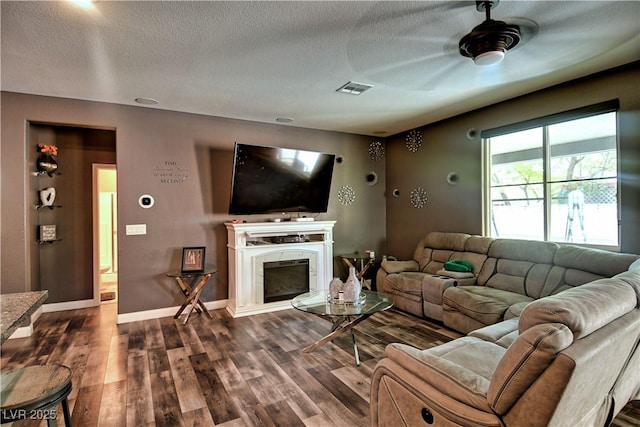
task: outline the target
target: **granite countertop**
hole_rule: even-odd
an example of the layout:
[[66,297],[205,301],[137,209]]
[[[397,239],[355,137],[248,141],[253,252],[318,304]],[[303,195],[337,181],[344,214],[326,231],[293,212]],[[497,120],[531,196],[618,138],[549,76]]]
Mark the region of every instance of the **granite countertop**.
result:
[[48,296],[48,290],[43,291],[23,292],[19,293],[5,294],[0,294],[0,327],[1,333],[0,340],[0,344],[4,343],[15,331],[18,327],[23,326],[23,322],[28,321],[30,316],[44,303]]

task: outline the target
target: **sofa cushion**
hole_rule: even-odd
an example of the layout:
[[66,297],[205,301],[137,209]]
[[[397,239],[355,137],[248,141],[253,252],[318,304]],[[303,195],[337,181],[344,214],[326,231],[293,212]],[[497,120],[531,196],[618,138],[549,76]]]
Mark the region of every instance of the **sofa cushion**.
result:
[[485,286],[460,286],[446,289],[443,295],[444,310],[448,310],[457,311],[465,315],[486,325],[496,323],[502,320],[505,312],[511,305],[522,302],[534,301],[532,298],[516,293],[493,288]]
[[465,245],[464,251],[469,252],[486,255],[494,239],[490,237],[473,235],[466,240]]
[[522,312],[519,322],[519,331],[522,333],[533,326],[544,323],[560,323],[566,325],[574,334],[577,339],[584,337],[630,311],[636,308],[638,302],[635,290],[626,282],[618,278],[602,279],[537,300],[526,306]]
[[630,270],[626,272],[623,272],[614,276],[614,278],[628,284],[635,291],[637,299],[637,307],[640,308],[640,268],[638,269]]
[[[640,258],[640,256],[632,254],[618,253],[602,250],[569,245],[562,245],[557,249],[554,259],[554,264],[565,267],[568,269],[579,270],[592,273],[602,277],[611,277],[628,269],[632,263]],[[577,283],[579,285],[587,282]]]
[[432,259],[428,261],[421,270],[426,273],[433,274],[440,270],[444,268],[445,263],[451,258],[454,252],[453,250],[441,249],[434,249],[431,254]]
[[387,345],[385,352],[387,357],[402,366],[414,375],[436,388],[446,395],[458,401],[487,412],[491,411],[487,401],[487,394],[489,387],[489,383],[499,361],[506,350],[500,346],[472,337],[463,337],[430,349],[420,350],[410,346],[398,343]]
[[468,336],[476,337],[502,346],[502,347],[507,348],[518,335],[518,319],[513,319],[505,320],[470,332]]
[[455,251],[463,251],[465,246],[466,241],[470,235],[465,233],[431,232],[421,239],[414,251],[413,259],[419,263],[420,271],[428,272],[432,274],[443,268],[443,263],[449,260],[451,254]]
[[405,297],[417,301],[422,301],[422,281],[425,275],[419,272],[402,272],[404,273],[391,274],[387,276],[386,282],[385,291],[391,293],[401,294]]
[[568,347],[573,341],[573,333],[563,324],[544,324],[534,326],[523,333],[512,343],[504,354],[497,366],[491,381],[487,395],[490,406],[499,414],[505,414],[529,387],[553,361],[557,353]]
[[417,262],[412,260],[406,261],[397,261],[385,260],[381,262],[381,266],[386,272],[391,274],[406,271],[406,272],[417,271],[419,267]]
[[528,302],[520,302],[522,303],[517,303],[510,306],[505,313],[504,318],[504,320],[515,319],[517,320],[520,316],[525,307],[530,303]]
[[493,258],[526,261],[533,263],[548,264],[552,264],[559,245],[551,242],[511,239],[496,239],[491,245],[489,249],[488,255]]
[[512,239],[496,239],[489,248],[489,258],[478,277],[478,284],[518,293],[534,298],[538,298],[544,288],[548,273],[552,267],[552,264],[558,245],[552,242],[532,241]]
[[482,254],[466,251],[468,252],[455,252],[451,254],[451,259],[459,259],[468,262],[472,265],[472,271],[475,277],[479,274],[482,269],[487,258],[487,254]]

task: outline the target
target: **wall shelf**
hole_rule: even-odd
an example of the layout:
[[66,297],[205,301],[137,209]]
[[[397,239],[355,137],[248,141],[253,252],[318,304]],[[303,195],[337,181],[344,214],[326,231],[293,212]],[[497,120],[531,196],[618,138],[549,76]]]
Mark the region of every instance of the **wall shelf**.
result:
[[48,240],[44,241],[38,240],[36,241],[38,245],[51,244],[58,242],[64,239],[55,239],[53,240]]
[[31,172],[33,176],[41,176],[45,175],[49,177],[53,177],[55,175],[61,175],[63,174],[57,171],[53,172],[40,171]]

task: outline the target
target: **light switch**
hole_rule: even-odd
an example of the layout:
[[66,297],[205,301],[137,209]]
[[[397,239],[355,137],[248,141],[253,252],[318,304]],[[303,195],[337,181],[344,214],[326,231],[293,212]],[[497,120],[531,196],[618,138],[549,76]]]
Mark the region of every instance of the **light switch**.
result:
[[146,235],[146,224],[129,224],[127,225],[126,226],[126,235]]

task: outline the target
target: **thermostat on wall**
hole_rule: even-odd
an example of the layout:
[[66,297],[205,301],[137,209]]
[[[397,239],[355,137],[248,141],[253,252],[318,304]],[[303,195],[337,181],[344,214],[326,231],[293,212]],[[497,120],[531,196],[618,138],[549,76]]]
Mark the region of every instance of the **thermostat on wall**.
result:
[[153,197],[150,195],[141,195],[138,201],[140,207],[147,209],[150,208],[154,205],[155,201]]

